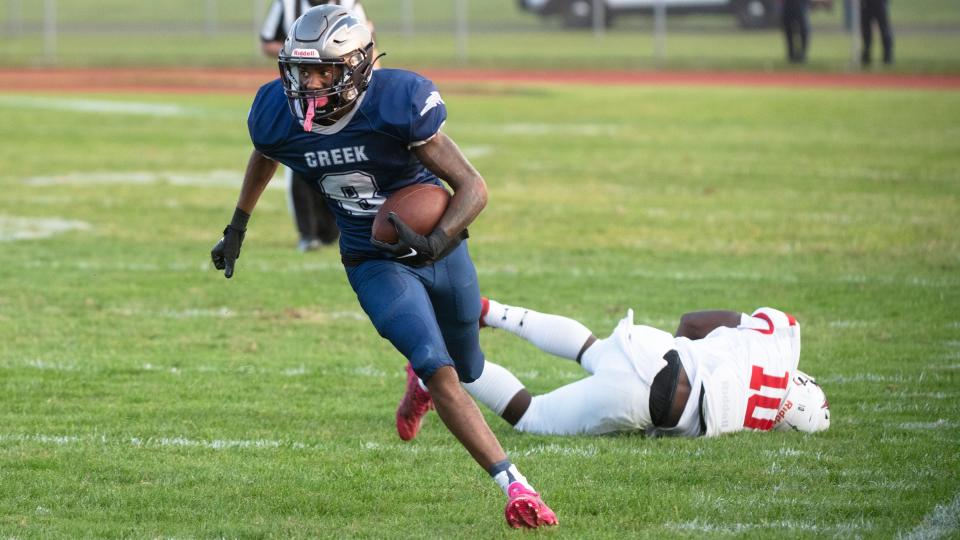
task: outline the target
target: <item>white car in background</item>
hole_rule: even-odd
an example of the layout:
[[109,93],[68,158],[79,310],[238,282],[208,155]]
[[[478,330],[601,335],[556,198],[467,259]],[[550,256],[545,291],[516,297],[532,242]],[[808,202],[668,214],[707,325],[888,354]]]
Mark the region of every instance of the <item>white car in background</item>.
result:
[[[629,13],[652,13],[657,3],[662,1],[668,14],[685,13],[712,13],[731,14],[736,17],[738,24],[744,28],[756,28],[774,26],[778,24],[783,0],[602,0],[605,10],[604,25],[609,26],[617,15]],[[522,8],[545,17],[553,15],[561,15],[566,27],[590,27],[593,23],[594,0],[518,0]],[[832,0],[812,0],[813,7],[823,7],[832,8]]]

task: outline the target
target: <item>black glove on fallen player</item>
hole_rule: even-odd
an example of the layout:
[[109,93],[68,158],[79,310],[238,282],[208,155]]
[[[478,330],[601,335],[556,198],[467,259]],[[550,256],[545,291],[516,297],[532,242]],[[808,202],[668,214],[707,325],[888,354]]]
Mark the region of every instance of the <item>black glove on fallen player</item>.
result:
[[388,217],[388,221],[396,228],[398,235],[398,243],[390,244],[371,238],[371,242],[377,247],[392,254],[398,261],[411,266],[423,266],[440,260],[456,248],[463,239],[469,237],[466,230],[453,237],[449,237],[439,228],[434,229],[427,237],[417,233],[398,217],[396,213],[391,212]]
[[211,251],[211,258],[216,269],[223,270],[225,278],[231,278],[234,272],[234,267],[235,261],[239,258],[240,250],[245,234],[247,222],[251,216],[237,207],[231,222],[223,231],[223,236],[214,247]]

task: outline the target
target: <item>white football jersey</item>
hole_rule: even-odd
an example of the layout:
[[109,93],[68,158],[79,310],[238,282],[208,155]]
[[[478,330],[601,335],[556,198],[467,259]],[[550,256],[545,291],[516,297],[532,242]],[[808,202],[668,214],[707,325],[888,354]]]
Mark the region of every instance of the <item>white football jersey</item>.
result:
[[772,308],[759,308],[750,316],[742,315],[738,328],[718,327],[700,341],[676,337],[676,347],[694,389],[684,415],[693,407],[699,407],[699,390],[702,386],[704,392],[702,410],[707,436],[743,430],[767,431],[773,428],[777,413],[786,394],[790,378],[798,366],[800,351],[800,325],[792,316]]
[[[694,341],[674,336],[657,328],[633,324],[632,309],[609,337],[597,341],[583,354],[581,365],[591,376],[534,397],[528,410],[516,426],[518,430],[531,433],[568,435],[644,431],[651,436],[678,436],[695,437],[701,435],[700,388],[704,389],[703,413],[707,436],[746,429],[770,430],[799,359],[800,345],[799,326],[792,317],[774,309],[760,308],[751,315],[742,314],[739,328],[719,327],[702,339]],[[677,426],[666,429],[653,427],[649,408],[650,387],[657,373],[667,365],[663,355],[675,348],[690,382],[692,391]]]

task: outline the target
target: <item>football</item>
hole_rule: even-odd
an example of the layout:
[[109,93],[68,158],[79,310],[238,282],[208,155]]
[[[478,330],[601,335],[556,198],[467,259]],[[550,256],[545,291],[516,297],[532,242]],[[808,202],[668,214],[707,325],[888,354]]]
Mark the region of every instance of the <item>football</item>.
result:
[[396,243],[398,239],[396,228],[389,222],[388,217],[390,212],[396,213],[398,217],[416,232],[422,235],[427,235],[432,232],[444,213],[451,197],[449,193],[442,187],[432,184],[414,184],[403,188],[391,194],[377,212],[372,228],[372,234],[375,239],[388,243]]

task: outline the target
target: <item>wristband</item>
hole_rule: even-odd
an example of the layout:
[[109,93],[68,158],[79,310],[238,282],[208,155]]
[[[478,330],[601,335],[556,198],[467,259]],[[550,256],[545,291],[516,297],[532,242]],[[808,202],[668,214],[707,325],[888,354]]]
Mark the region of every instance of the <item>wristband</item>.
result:
[[241,231],[245,231],[250,215],[238,207],[237,207],[230,223],[230,226]]

